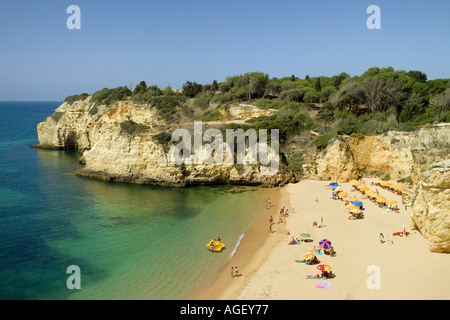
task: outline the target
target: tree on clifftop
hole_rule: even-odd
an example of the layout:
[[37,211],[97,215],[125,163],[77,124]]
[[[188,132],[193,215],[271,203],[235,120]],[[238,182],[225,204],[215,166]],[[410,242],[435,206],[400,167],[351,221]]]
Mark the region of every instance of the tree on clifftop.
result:
[[133,95],[146,93],[147,89],[148,89],[147,85],[145,81],[141,81],[135,88],[133,92]]
[[196,96],[199,93],[203,91],[203,85],[193,82],[188,81],[183,85],[182,90],[182,94],[188,97],[192,98]]

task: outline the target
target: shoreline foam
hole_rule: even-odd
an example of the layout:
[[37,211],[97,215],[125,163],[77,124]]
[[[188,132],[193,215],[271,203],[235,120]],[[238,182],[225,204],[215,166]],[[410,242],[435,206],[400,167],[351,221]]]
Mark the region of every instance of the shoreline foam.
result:
[[[235,299],[233,292],[240,289],[242,285],[248,280],[250,275],[256,270],[255,267],[258,267],[259,263],[255,264],[254,261],[259,261],[259,257],[265,257],[267,248],[271,246],[273,241],[267,241],[273,238],[279,238],[279,233],[275,227],[273,233],[269,235],[269,220],[270,216],[277,217],[282,206],[287,204],[284,199],[287,194],[283,196],[283,191],[281,187],[277,187],[270,189],[263,189],[267,199],[271,198],[272,204],[270,209],[264,209],[256,220],[245,233],[243,238],[233,257],[231,257],[224,267],[216,281],[201,289],[193,294],[193,299],[200,300],[208,300]],[[230,273],[232,267],[237,266],[241,276],[232,278]],[[232,294],[233,298],[228,297],[228,294]],[[284,234],[286,232],[279,230]]]

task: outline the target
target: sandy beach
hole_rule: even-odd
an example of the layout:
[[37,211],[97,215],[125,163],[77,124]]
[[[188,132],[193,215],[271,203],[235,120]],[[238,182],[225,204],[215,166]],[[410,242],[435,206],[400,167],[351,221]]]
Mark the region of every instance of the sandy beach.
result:
[[[367,199],[363,199],[360,191],[352,191],[351,183],[340,184],[345,192],[360,199],[364,205],[364,219],[348,220],[348,211],[343,201],[331,199],[332,191],[326,187],[331,182],[319,181],[304,181],[271,191],[273,206],[264,213],[247,234],[236,254],[221,277],[198,297],[199,299],[266,300],[319,299],[450,299],[449,255],[429,252],[426,241],[418,231],[410,230],[410,210],[401,205],[401,196],[387,190],[371,185],[372,179],[363,179],[368,187],[388,199],[398,201],[400,213],[387,212]],[[331,240],[336,254],[332,256],[323,254],[317,256],[321,264],[329,265],[336,277],[327,280],[307,279],[307,275],[315,275],[320,273],[316,266],[295,262],[301,260],[306,252],[311,250],[324,238]],[[313,242],[292,245],[288,244],[292,237],[299,238],[301,233],[308,233]],[[285,224],[277,224],[280,210],[284,206],[291,210]],[[237,265],[242,276],[231,279],[229,268],[233,265]],[[392,233],[402,231],[404,225],[410,234],[406,237],[392,236]],[[272,214],[274,222],[273,232],[269,233],[269,218]],[[320,222],[323,218],[323,227],[319,228],[311,226],[314,221]],[[380,244],[380,233],[384,234],[385,242]],[[327,284],[321,286],[321,281]]]

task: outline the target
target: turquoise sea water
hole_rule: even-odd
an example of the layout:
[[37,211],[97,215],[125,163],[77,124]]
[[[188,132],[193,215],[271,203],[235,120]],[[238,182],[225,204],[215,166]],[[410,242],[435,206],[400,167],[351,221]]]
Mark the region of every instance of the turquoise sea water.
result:
[[[212,282],[228,260],[240,237],[255,220],[263,207],[264,193],[255,187],[238,194],[231,194],[223,187],[202,187],[179,189],[131,185],[91,180],[75,176],[71,173],[81,166],[78,162],[79,155],[75,152],[37,150],[28,146],[37,143],[36,125],[50,115],[59,106],[61,102],[0,102],[0,299],[177,299],[188,298],[195,290]],[[81,290],[69,290],[66,285],[67,277],[66,270],[69,265],[78,265],[81,271]],[[221,253],[210,253],[204,245],[219,235],[228,247]]]

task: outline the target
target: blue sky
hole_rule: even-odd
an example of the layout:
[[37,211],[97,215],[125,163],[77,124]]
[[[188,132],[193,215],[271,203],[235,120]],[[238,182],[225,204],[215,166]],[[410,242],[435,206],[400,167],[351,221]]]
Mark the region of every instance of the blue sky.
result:
[[[122,85],[136,85],[142,80],[164,88],[169,84],[174,88],[180,88],[187,80],[205,84],[215,80],[224,81],[227,76],[255,71],[267,72],[271,77],[296,76],[330,76],[344,72],[357,76],[372,66],[424,71],[429,79],[450,78],[450,0],[415,1],[359,0],[343,1],[280,0],[276,1],[256,0],[166,0],[162,1],[140,0],[44,0],[40,1],[0,0],[0,100],[63,100],[66,96],[83,92],[92,93],[105,87],[113,88]],[[381,30],[370,30],[366,27],[367,7],[374,4],[381,8]],[[81,8],[81,30],[70,30],[66,27],[67,7],[73,4]]]

